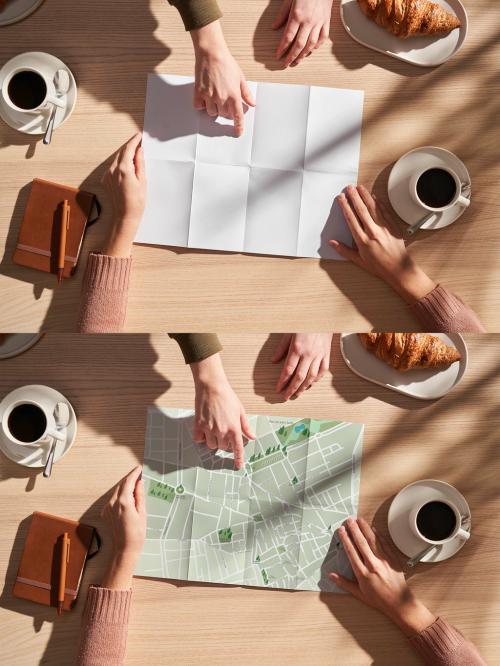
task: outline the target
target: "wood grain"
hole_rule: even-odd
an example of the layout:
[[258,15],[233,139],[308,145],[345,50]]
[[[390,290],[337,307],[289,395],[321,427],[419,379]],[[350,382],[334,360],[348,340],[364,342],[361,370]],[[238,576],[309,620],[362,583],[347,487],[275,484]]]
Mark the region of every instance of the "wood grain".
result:
[[[500,621],[500,504],[498,438],[500,427],[500,335],[466,336],[471,361],[462,382],[447,396],[436,402],[420,402],[365,382],[350,372],[341,360],[336,337],[330,374],[297,401],[281,405],[273,390],[280,369],[269,362],[278,336],[223,334],[226,373],[249,413],[337,418],[366,423],[361,479],[361,512],[384,531],[387,508],[392,496],[408,483],[421,478],[438,478],[454,484],[468,499],[473,515],[472,538],[457,556],[438,565],[419,566],[410,583],[432,610],[446,617],[478,645],[488,663],[498,663],[498,628]],[[10,594],[26,531],[24,519],[37,509],[88,521],[106,532],[99,515],[107,492],[142,457],[147,404],[189,408],[193,403],[193,383],[175,342],[162,335],[82,336],[48,334],[30,351],[15,359],[0,362],[0,398],[19,385],[41,382],[59,389],[72,401],[79,418],[79,436],[71,452],[55,466],[50,481],[0,456],[0,579],[5,582],[0,598],[0,652],[3,662],[19,666],[41,663],[55,666],[72,663],[84,599],[83,593],[76,611],[57,620],[55,613],[12,598]],[[235,659],[245,665],[325,664],[360,665],[377,664],[418,664],[405,639],[383,617],[349,597],[135,579],[127,663],[233,664]],[[100,580],[110,548],[106,538],[104,552],[89,563],[83,586]]]
[[[438,145],[454,151],[466,162],[473,179],[473,203],[458,223],[438,232],[420,232],[412,244],[411,252],[434,279],[454,290],[477,312],[489,330],[500,330],[500,263],[496,186],[500,177],[498,154],[500,105],[498,63],[500,56],[500,17],[492,0],[466,0],[471,30],[461,54],[434,70],[417,68],[363,48],[350,39],[339,22],[339,0],[335,0],[330,41],[297,68],[283,71],[273,58],[279,36],[269,28],[279,3],[275,0],[222,1],[224,30],[229,44],[248,79],[356,88],[366,90],[360,177],[383,198],[390,166],[405,152],[420,145]],[[0,326],[5,330],[57,329],[74,330],[82,273],[56,290],[53,279],[12,265],[11,259],[26,199],[26,186],[35,176],[89,188],[99,194],[106,208],[101,222],[90,231],[83,252],[101,248],[110,220],[109,204],[99,182],[112,153],[142,125],[146,76],[153,71],[187,74],[193,73],[193,50],[176,11],[163,0],[124,0],[117,5],[93,0],[77,4],[54,0],[47,2],[25,22],[2,29],[0,44],[0,64],[21,51],[44,50],[61,57],[73,70],[79,83],[79,100],[72,119],[54,135],[53,144],[48,148],[2,125],[0,129],[0,256]],[[128,331],[207,330],[247,331],[310,330],[365,330],[373,326],[387,330],[412,330],[417,325],[408,309],[388,287],[351,265],[305,259],[292,259],[138,246],[134,249],[134,267],[127,325]]]

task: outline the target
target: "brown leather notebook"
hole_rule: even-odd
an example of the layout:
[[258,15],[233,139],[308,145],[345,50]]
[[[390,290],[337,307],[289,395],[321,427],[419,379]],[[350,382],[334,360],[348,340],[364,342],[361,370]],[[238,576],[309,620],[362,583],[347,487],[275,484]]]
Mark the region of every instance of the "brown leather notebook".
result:
[[69,277],[75,272],[82,246],[84,236],[87,226],[98,220],[100,209],[99,204],[95,195],[75,188],[54,183],[37,178],[33,180],[20,231],[17,246],[14,252],[13,263],[49,273],[57,273],[58,246],[60,230],[62,222],[62,205],[64,200],[68,200],[70,207],[69,229],[67,234],[65,264],[63,277]]
[[95,528],[75,521],[39,512],[34,511],[28,532],[21,561],[13,589],[13,596],[37,603],[57,607],[58,585],[61,560],[62,535],[67,532],[70,539],[69,555],[66,578],[64,610],[70,610],[76,601],[86,561],[98,551],[90,553],[91,546],[96,540],[99,548],[99,539]]

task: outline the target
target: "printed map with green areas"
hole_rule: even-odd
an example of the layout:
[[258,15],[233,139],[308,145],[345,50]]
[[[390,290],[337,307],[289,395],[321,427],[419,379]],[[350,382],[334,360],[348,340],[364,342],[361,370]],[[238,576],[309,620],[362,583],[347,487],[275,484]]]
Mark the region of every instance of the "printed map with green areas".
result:
[[363,429],[363,425],[337,421],[287,417],[249,416],[250,427],[258,438],[245,446],[245,469],[234,471],[232,454],[193,443],[193,411],[150,407],[148,413],[143,476],[145,484],[148,518],[146,543],[135,575],[276,588],[335,591],[335,587],[326,574],[330,571],[350,574],[346,559],[333,533],[348,516],[357,514]]

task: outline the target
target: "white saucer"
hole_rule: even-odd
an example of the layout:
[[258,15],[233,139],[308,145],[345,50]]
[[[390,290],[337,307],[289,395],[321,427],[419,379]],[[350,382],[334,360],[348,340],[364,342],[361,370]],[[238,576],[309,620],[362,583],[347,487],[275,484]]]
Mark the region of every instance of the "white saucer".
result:
[[422,400],[434,400],[442,397],[454,388],[461,380],[467,368],[468,354],[465,342],[460,334],[443,334],[439,333],[435,335],[448,345],[456,348],[462,356],[461,360],[452,364],[444,370],[433,369],[411,370],[407,372],[401,372],[393,368],[364,348],[357,334],[342,334],[340,340],[340,348],[344,361],[351,371],[366,380],[394,391]]
[[[50,387],[39,385],[22,386],[8,394],[0,403],[0,421],[4,409],[8,402],[9,406],[14,400],[35,399],[39,396],[44,397],[50,396],[55,407],[58,402],[64,402],[68,405],[70,412],[70,420],[66,431],[67,435],[66,440],[56,443],[54,459],[54,464],[67,454],[76,439],[77,431],[77,421],[74,409],[70,402],[58,391]],[[44,468],[50,449],[49,445],[38,447],[23,446],[15,445],[4,437],[0,431],[0,450],[11,460],[21,465],[32,468]]]
[[44,0],[10,0],[2,11],[0,11],[0,26],[5,26],[22,20],[32,13],[42,4]]
[[468,20],[466,11],[460,0],[438,0],[440,5],[457,15],[461,22],[461,27],[452,31],[446,36],[433,36],[411,37],[403,40],[389,32],[364,15],[358,4],[358,0],[341,0],[340,13],[344,27],[349,35],[356,41],[364,46],[392,57],[422,67],[434,67],[442,64],[458,52],[466,39],[468,28]]
[[[461,160],[448,150],[437,147],[427,146],[412,150],[401,157],[394,165],[388,178],[388,194],[390,202],[395,211],[404,222],[411,225],[427,215],[428,211],[417,204],[410,196],[410,179],[418,171],[438,167],[450,168],[457,174],[463,184],[470,185],[470,176],[467,169]],[[428,230],[438,229],[448,226],[454,222],[465,212],[466,208],[458,204],[443,212],[437,213],[420,228]]]
[[6,338],[2,341],[0,339],[0,360],[8,359],[19,355],[28,350],[38,342],[42,336],[41,332],[36,334],[31,333],[18,333],[14,334],[6,334]]
[[[466,500],[458,490],[446,482],[431,479],[427,479],[410,484],[402,489],[396,496],[391,504],[388,514],[388,526],[391,537],[397,548],[410,558],[418,554],[426,548],[429,544],[416,536],[410,528],[409,515],[411,511],[416,505],[428,501],[447,500],[453,503],[467,520],[467,530],[471,532],[470,509]],[[465,540],[457,536],[456,538],[442,545],[438,546],[420,561],[430,563],[439,562],[449,558],[456,554],[465,545]]]
[[[70,86],[67,94],[60,97],[66,105],[56,109],[54,130],[66,122],[72,113],[76,104],[77,96],[77,89],[75,79],[69,68],[58,58],[50,54],[41,52],[26,52],[16,56],[4,64],[0,72],[0,88],[6,75],[16,68],[21,67],[34,67],[41,70],[49,79],[53,79],[57,69],[64,69],[68,72],[70,80]],[[10,127],[24,133],[32,135],[41,135],[45,133],[52,109],[52,105],[40,112],[29,113],[17,112],[8,107],[0,96],[0,116]]]

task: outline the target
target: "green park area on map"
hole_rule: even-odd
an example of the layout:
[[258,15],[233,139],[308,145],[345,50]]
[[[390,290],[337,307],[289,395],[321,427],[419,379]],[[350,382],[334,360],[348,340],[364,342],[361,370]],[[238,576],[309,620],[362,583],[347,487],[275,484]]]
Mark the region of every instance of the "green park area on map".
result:
[[231,453],[213,451],[192,441],[193,411],[150,407],[148,413],[143,475],[146,490],[148,519],[146,543],[136,575],[231,584],[296,589],[333,589],[324,571],[343,571],[347,565],[334,537],[335,531],[346,518],[357,513],[363,426],[334,420],[263,416],[252,416],[248,418],[257,438],[245,447],[245,468],[239,471],[234,470]]

